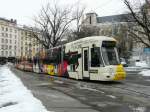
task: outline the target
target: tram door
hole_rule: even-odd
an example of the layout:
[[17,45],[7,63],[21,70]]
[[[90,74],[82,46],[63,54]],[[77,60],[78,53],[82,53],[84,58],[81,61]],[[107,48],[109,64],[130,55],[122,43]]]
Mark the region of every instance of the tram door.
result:
[[89,64],[88,66],[89,58],[89,49],[87,48],[83,48],[82,53],[83,54],[82,59],[82,64],[83,62],[82,67],[82,69],[83,73],[82,71],[83,75],[83,78],[87,79],[85,78],[89,79]]

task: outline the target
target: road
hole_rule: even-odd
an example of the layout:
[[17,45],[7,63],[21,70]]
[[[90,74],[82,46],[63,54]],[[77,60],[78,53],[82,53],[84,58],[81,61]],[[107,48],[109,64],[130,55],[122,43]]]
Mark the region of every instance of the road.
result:
[[123,81],[113,82],[85,81],[69,79],[58,77],[54,77],[42,74],[38,74],[29,72],[24,72],[16,69],[12,67],[11,69],[14,74],[19,77],[27,88],[31,90],[34,96],[41,100],[43,104],[48,110],[58,112],[150,112],[150,81],[149,79],[137,74],[128,75],[127,79]]

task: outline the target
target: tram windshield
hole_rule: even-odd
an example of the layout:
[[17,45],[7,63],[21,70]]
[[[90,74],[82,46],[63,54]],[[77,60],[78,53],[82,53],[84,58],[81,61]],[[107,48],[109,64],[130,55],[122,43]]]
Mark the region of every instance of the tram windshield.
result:
[[116,46],[116,42],[114,41],[103,41],[102,44],[102,54],[104,61],[105,65],[116,65],[120,64],[118,56],[116,47],[114,46]]

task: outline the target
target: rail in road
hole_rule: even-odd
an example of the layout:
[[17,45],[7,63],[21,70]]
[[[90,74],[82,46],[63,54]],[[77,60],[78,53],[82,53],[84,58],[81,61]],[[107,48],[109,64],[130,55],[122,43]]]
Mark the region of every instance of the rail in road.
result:
[[[110,111],[113,109],[119,109],[123,110],[124,109],[128,109],[121,112],[137,112],[135,111],[129,111],[131,110],[135,110],[135,107],[137,110],[140,106],[141,107],[147,110],[149,110],[150,109],[146,106],[150,106],[150,101],[149,103],[150,97],[150,87],[135,83],[131,83],[127,81],[129,80],[113,82],[88,81],[86,81],[70,79],[42,74],[40,74],[25,72],[26,73],[24,74],[33,75],[38,78],[35,79],[41,79],[42,76],[42,80],[49,80],[43,83],[40,83],[36,86],[44,87],[61,92],[78,100],[84,104],[85,104],[91,107],[96,110],[103,112],[108,112],[108,107]],[[121,111],[119,110],[117,111],[115,110],[112,111],[119,112]],[[130,107],[133,107],[133,109],[130,109]],[[138,112],[142,112],[142,111],[136,111]],[[143,112],[147,112],[148,111],[144,111]]]
[[[139,95],[141,96],[150,98],[150,86],[140,85],[141,84],[130,83],[131,81],[130,82],[126,81],[109,82],[95,81],[83,81],[79,80],[78,82],[78,80],[63,78],[64,77],[51,76],[51,78],[55,78],[59,80],[55,81],[54,80],[54,84],[55,82],[60,84],[67,83],[73,86],[77,86],[78,87],[83,88],[83,86],[86,86],[87,89],[95,91],[97,90],[101,90],[110,91],[110,90],[115,92],[115,90],[122,92],[124,92],[128,94],[131,93],[135,95]],[[44,75],[42,76],[49,77],[49,75],[42,74]]]
[[[63,80],[68,80],[68,81],[64,83],[69,83],[70,85],[75,86],[82,88],[83,88],[87,89],[86,88],[92,91],[97,91],[101,92],[106,91],[120,92],[122,93],[135,95],[140,97],[149,98],[150,98],[150,86],[140,85],[142,84],[131,83],[127,81],[110,82],[106,82],[94,81],[78,81],[71,79],[67,79],[63,78]],[[74,83],[75,81],[76,83],[76,84]]]

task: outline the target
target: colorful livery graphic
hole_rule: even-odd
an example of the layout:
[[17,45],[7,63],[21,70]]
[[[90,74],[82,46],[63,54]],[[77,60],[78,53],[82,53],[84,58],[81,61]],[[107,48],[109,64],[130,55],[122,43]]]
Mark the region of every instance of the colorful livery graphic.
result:
[[116,40],[110,37],[102,36],[94,36],[92,37],[88,37],[71,42],[61,46],[55,47],[46,51],[42,53],[38,53],[35,57],[34,56],[32,62],[28,63],[19,62],[16,66],[21,69],[38,73],[46,73],[50,75],[53,75],[67,77],[77,79],[82,79],[95,80],[106,81],[121,80],[125,79],[126,75],[122,65],[120,63],[116,47]]

